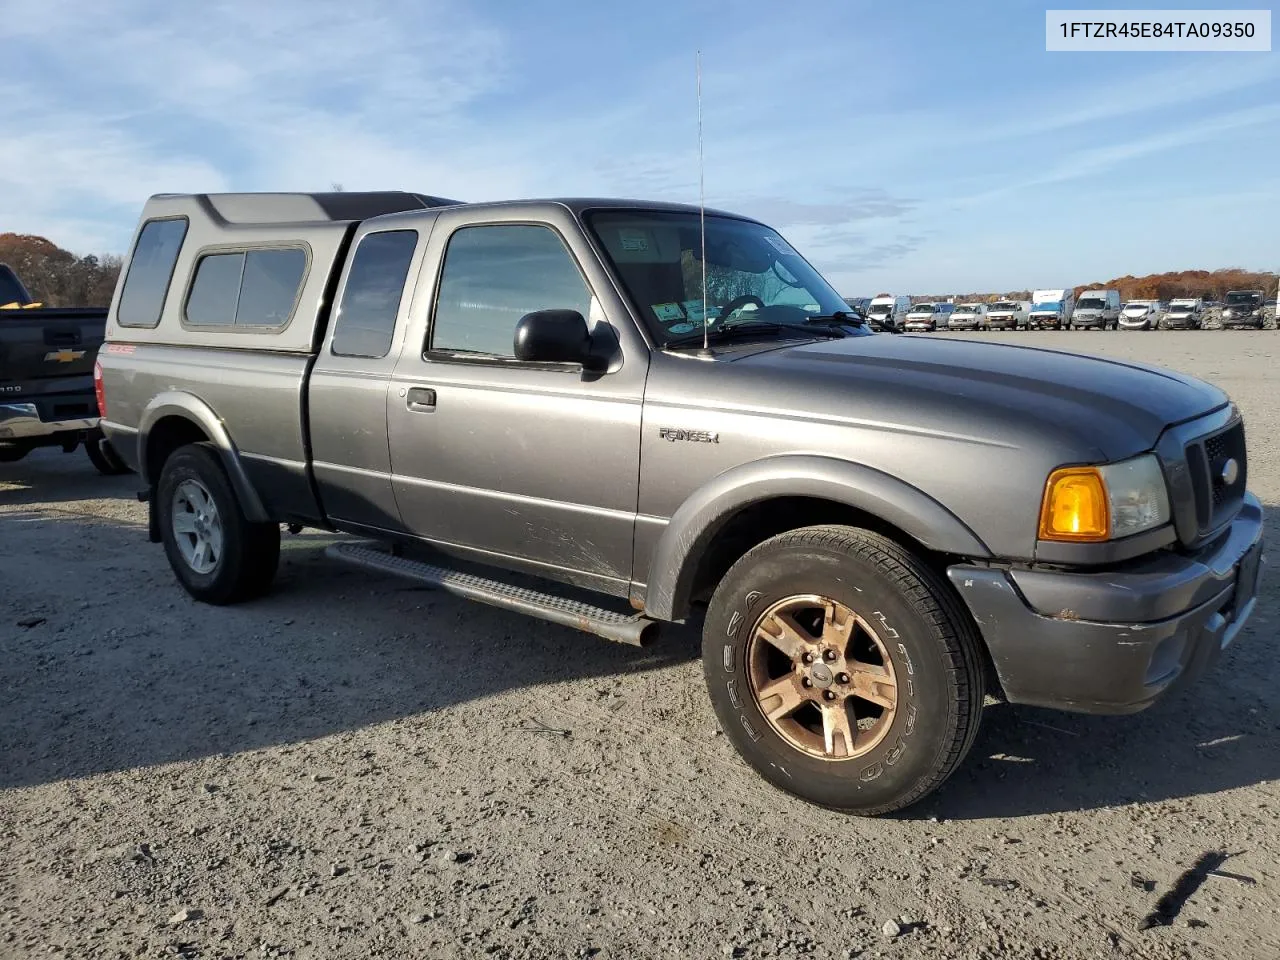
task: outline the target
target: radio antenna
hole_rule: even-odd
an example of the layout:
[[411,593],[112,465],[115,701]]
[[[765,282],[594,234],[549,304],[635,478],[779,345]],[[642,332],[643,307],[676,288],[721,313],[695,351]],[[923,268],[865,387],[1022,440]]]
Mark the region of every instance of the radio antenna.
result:
[[701,264],[702,321],[704,338],[703,353],[709,353],[708,311],[707,306],[707,279],[705,213],[705,196],[703,150],[702,96],[701,53],[698,49],[696,57],[697,98],[698,155]]

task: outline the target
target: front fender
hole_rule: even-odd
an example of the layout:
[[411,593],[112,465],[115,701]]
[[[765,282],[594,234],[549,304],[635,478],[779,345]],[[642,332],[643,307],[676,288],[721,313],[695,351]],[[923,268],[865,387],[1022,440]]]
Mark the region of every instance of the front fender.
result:
[[257,492],[245,472],[238,450],[228,433],[223,422],[208,404],[193,395],[178,391],[159,393],[143,411],[139,422],[137,448],[139,470],[149,487],[155,487],[160,477],[151,475],[147,453],[152,428],[166,417],[175,416],[188,420],[200,428],[217,449],[247,519],[254,523],[266,522],[270,519]]
[[773,498],[810,497],[833,501],[861,510],[901,530],[931,550],[971,558],[985,558],[992,555],[978,537],[958,518],[928,494],[888,474],[858,463],[812,455],[787,455],[744,464],[720,474],[689,496],[671,518],[656,548],[650,567],[645,606],[647,615],[662,620],[678,620],[687,614],[693,580],[701,555],[724,524],[742,508]]

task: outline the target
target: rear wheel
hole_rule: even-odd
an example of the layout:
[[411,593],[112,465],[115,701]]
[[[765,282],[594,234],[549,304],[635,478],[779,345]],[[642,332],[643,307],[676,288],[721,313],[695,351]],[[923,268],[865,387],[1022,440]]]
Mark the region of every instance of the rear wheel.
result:
[[822,525],[785,533],[754,548],[735,564],[718,587],[709,608],[703,634],[703,664],[711,699],[723,730],[746,761],[773,785],[819,805],[867,815],[896,811],[926,796],[957,768],[976,736],[983,699],[983,681],[976,630],[946,585],[927,566],[892,540],[858,528]]
[[271,587],[278,564],[280,544],[280,525],[273,523],[251,523],[245,516],[215,449],[208,442],[182,446],[164,463],[156,493],[162,539],[172,570],[189,594],[196,599],[210,604],[230,604],[261,595]]
[[102,437],[95,438],[91,437],[84,442],[84,447],[88,457],[100,474],[107,476],[115,476],[130,473],[130,469],[119,456],[111,445],[109,441]]

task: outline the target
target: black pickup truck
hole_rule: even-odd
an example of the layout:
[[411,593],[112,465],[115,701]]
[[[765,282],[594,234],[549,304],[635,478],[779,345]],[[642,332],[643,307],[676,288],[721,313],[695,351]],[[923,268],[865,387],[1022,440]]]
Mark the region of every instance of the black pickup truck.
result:
[[103,308],[48,308],[34,302],[11,268],[0,263],[0,463],[16,462],[38,447],[57,446],[70,453],[82,444],[98,471],[109,476],[128,470],[98,430],[98,410],[93,373],[97,352],[103,340],[107,310]]

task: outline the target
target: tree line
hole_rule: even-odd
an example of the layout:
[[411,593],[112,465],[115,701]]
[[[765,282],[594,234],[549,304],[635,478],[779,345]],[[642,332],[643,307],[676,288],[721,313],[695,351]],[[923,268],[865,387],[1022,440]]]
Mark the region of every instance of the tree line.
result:
[[105,307],[110,304],[123,259],[119,255],[79,256],[63,249],[44,237],[0,232],[0,263],[6,264],[15,272],[35,301],[51,307],[92,306]]

